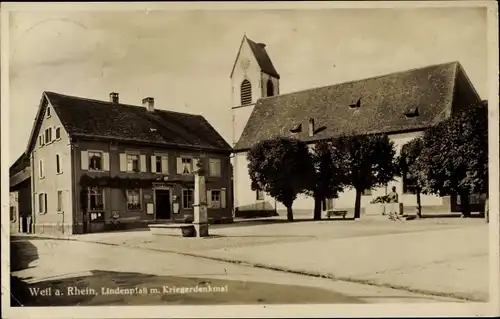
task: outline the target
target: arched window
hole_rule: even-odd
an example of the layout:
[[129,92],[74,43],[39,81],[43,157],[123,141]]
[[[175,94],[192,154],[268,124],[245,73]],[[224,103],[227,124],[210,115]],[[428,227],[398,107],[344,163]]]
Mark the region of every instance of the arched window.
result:
[[241,105],[247,105],[252,103],[252,90],[251,83],[247,80],[246,79],[242,82],[241,87]]
[[274,87],[273,83],[271,79],[270,78],[267,82],[267,96],[269,97],[274,95]]

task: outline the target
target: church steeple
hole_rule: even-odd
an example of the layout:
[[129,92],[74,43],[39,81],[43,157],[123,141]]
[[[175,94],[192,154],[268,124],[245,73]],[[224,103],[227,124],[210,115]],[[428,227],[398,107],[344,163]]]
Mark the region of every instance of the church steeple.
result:
[[265,44],[252,41],[245,34],[242,40],[230,75],[232,88],[233,129],[233,144],[237,142],[257,100],[264,97],[274,96],[279,94],[279,84],[280,76],[276,70],[266,50]]

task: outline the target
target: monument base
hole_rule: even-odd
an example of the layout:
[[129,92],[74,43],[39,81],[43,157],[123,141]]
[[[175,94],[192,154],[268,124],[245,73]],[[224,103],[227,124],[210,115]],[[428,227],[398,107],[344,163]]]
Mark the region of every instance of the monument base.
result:
[[205,237],[209,236],[209,227],[208,223],[193,223],[195,230],[195,236],[198,237]]

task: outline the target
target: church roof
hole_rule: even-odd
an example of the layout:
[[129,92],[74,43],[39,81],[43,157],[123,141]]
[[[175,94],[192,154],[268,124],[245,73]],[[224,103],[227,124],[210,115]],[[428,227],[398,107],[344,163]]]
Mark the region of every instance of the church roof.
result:
[[[479,101],[479,97],[458,62],[452,62],[365,79],[264,98],[258,100],[239,140],[235,147],[236,151],[247,150],[260,141],[279,136],[293,136],[307,142],[332,138],[344,134],[358,135],[363,134],[388,133],[422,130],[433,125],[451,115],[453,102],[460,90],[459,100]],[[310,119],[314,120],[315,133],[309,137],[308,125]]]
[[249,45],[262,71],[266,73],[279,79],[280,77],[273,64],[265,48],[265,44],[261,43],[257,43],[247,38],[246,38]]
[[244,35],[239,48],[238,54],[233,64],[232,70],[230,76],[232,76],[235,69],[236,64],[243,45],[246,42],[249,46],[262,72],[266,73],[279,79],[280,77],[273,64],[265,48],[267,46],[262,43],[257,43],[251,40],[245,35]]
[[[41,105],[37,119],[43,114],[46,104],[43,100],[49,101],[57,115],[60,119],[65,129],[71,137],[93,138],[159,145],[173,147],[230,152],[232,149],[228,144],[208,122],[203,116],[156,109],[152,112],[148,111],[146,107],[123,104],[65,95],[52,92],[44,92]],[[30,147],[36,142],[32,137]]]

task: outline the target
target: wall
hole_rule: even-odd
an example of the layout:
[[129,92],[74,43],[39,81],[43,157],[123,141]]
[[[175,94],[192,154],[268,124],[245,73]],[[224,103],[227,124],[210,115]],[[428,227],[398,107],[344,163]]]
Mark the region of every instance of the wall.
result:
[[[75,148],[75,187],[77,196],[75,209],[79,220],[83,221],[80,196],[81,189],[78,183],[82,175],[97,176],[112,176],[151,179],[158,179],[158,185],[164,185],[172,190],[171,197],[174,195],[180,198],[182,194],[182,188],[191,188],[195,186],[182,186],[183,183],[194,183],[194,176],[178,175],[176,167],[177,162],[176,158],[181,155],[189,155],[195,158],[204,157],[204,168],[208,171],[208,158],[221,159],[221,177],[214,177],[208,176],[206,180],[207,190],[226,188],[226,208],[216,209],[208,209],[209,218],[232,217],[231,167],[228,155],[217,153],[209,153],[203,154],[196,151],[136,145],[85,140],[79,140]],[[106,200],[104,220],[110,221],[113,214],[118,214],[122,222],[147,221],[155,220],[156,215],[147,215],[147,204],[155,202],[152,188],[142,189],[142,202],[141,209],[137,211],[127,211],[125,194],[122,190],[107,188],[104,196],[111,200]],[[82,151],[90,150],[103,151],[109,154],[109,170],[101,172],[82,170],[82,162],[81,157]],[[145,157],[146,172],[133,173],[120,171],[120,153],[138,152]],[[168,156],[168,174],[155,173],[151,172],[151,158],[155,153]],[[183,220],[186,216],[193,216],[193,208],[189,209],[181,209],[178,215],[172,214],[173,220]],[[164,181],[165,176],[168,180]]]
[[[284,211],[286,208],[280,203],[275,203],[275,200],[266,194],[264,201],[256,201],[255,191],[251,191],[251,183],[247,168],[248,162],[246,158],[246,152],[235,153],[234,161],[235,165],[235,208],[238,210],[259,210],[259,207],[265,203],[267,209],[273,209],[275,204],[277,211]],[[392,186],[396,186],[397,191],[400,195],[400,200],[405,206],[412,207],[417,205],[415,194],[403,194],[403,186],[400,178],[396,178],[395,181],[389,183],[387,187],[382,187],[371,190],[372,195],[362,196],[361,207],[366,207],[371,201],[378,196],[386,195],[390,190]],[[355,190],[347,189],[340,194],[338,199],[335,199],[335,207],[346,209],[353,209],[355,201]],[[413,132],[411,133],[406,133],[390,135],[391,140],[395,142],[396,156],[398,155],[403,145],[413,139],[421,135],[421,132]],[[422,206],[433,207],[440,206],[449,206],[449,199],[431,195],[422,195],[421,200]],[[313,198],[300,194],[292,206],[296,210],[313,210],[314,206],[314,202]]]
[[[9,193],[9,210],[10,230],[10,234],[15,234],[20,232],[20,228],[19,199],[19,192],[17,191],[13,191]],[[12,208],[14,211],[14,213],[12,213]]]
[[[33,201],[33,207],[34,233],[53,233],[57,234],[62,233],[67,234],[73,232],[73,222],[71,176],[71,151],[69,138],[51,104],[43,106],[41,129],[36,136],[36,142],[35,147],[31,155],[32,159]],[[53,141],[40,147],[39,140],[39,136],[49,127],[53,127],[52,136]],[[47,211],[40,214],[39,193],[47,193]],[[57,190],[63,191],[63,211],[57,212]],[[56,168],[56,154],[59,154],[62,173],[57,175]],[[39,178],[39,161],[43,159],[44,173],[44,178]],[[55,141],[55,127],[61,127],[61,138]],[[50,117],[47,116],[46,112],[47,106],[50,107]]]

